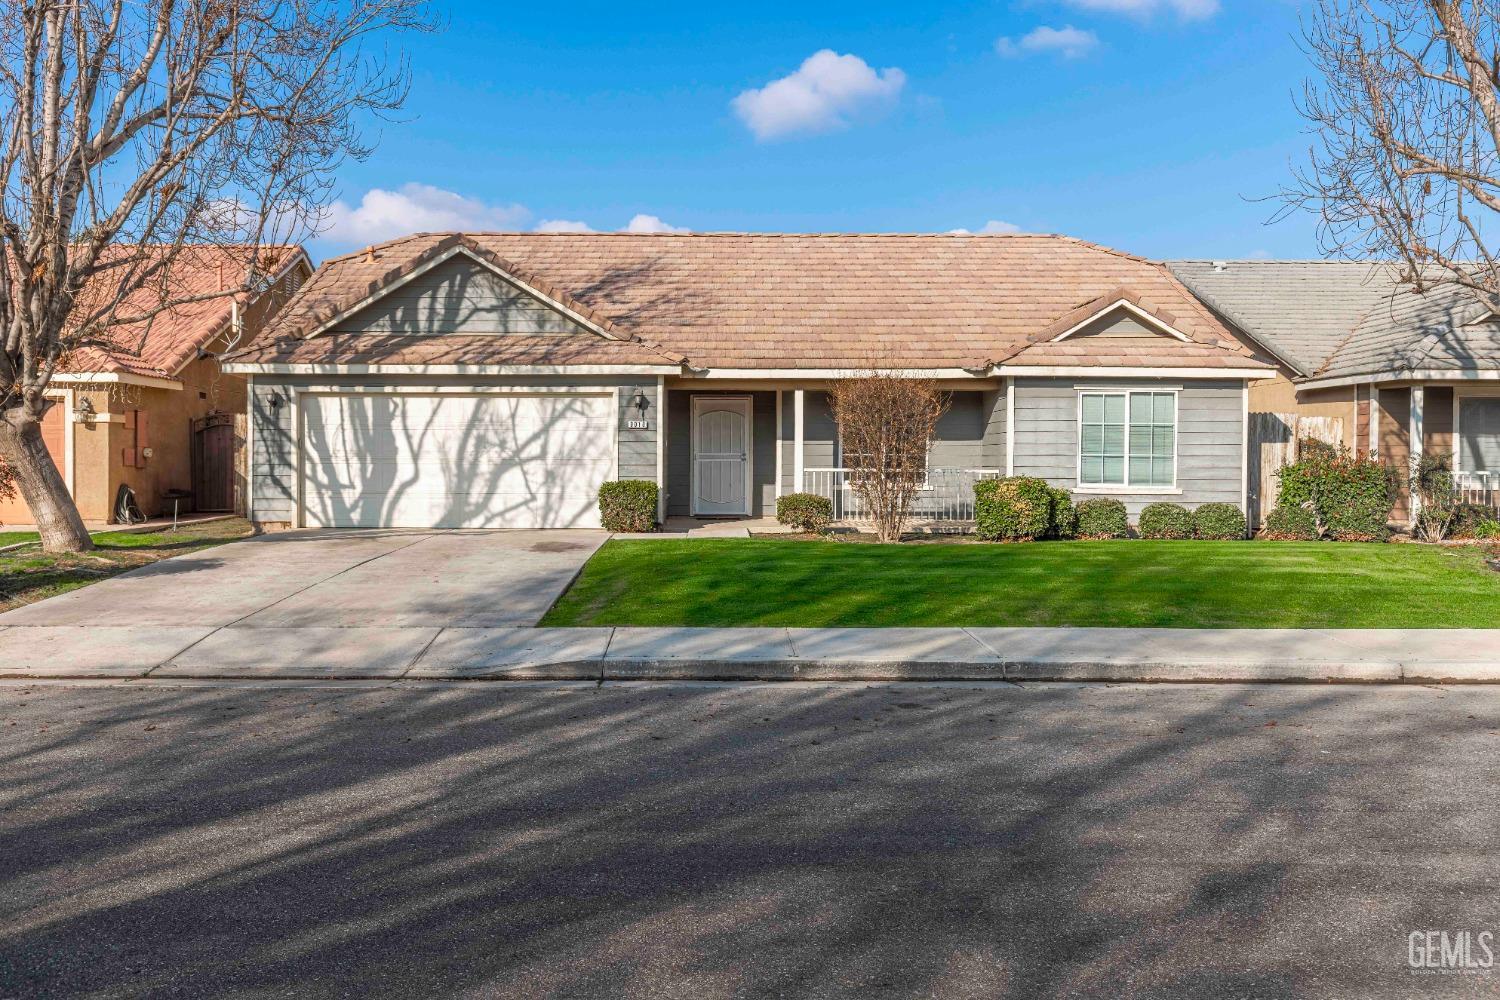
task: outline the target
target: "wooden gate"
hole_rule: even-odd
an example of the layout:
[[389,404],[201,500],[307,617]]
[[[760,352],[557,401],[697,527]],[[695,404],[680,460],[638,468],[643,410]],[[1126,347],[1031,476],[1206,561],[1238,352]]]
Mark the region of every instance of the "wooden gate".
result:
[[201,512],[228,512],[235,510],[235,438],[232,415],[226,414],[215,414],[192,422],[192,447],[191,451],[194,501],[194,509]]
[[1249,414],[1248,499],[1250,524],[1257,527],[1263,525],[1265,516],[1275,507],[1279,486],[1279,474],[1281,467],[1299,460],[1300,441],[1310,438],[1340,447],[1343,441],[1343,419],[1336,417],[1307,416],[1291,413],[1253,412]]

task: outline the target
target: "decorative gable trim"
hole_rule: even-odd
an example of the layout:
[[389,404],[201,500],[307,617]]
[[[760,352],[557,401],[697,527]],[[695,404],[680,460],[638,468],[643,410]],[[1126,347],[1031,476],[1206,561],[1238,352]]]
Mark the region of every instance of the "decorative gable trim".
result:
[[1122,295],[1101,307],[1096,308],[1055,335],[1048,338],[1049,342],[1056,343],[1070,338],[1089,325],[1117,310],[1123,310],[1147,327],[1154,329],[1181,342],[1192,343],[1192,339],[1174,327],[1170,321],[1170,317],[1165,318],[1141,307],[1129,298]]

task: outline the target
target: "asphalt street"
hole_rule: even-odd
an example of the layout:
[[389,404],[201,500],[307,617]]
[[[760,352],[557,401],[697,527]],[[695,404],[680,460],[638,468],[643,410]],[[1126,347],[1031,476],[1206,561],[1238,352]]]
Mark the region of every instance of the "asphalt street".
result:
[[380,687],[122,684],[0,684],[0,997],[66,996],[857,997],[1396,997],[1500,994],[1500,969],[1411,969],[1413,932],[1500,932],[1500,687],[741,684],[408,684]]

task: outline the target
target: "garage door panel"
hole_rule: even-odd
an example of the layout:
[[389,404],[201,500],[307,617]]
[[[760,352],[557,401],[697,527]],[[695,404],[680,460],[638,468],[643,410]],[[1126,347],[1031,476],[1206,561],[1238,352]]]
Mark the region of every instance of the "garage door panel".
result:
[[530,528],[539,527],[598,527],[597,488],[613,471],[613,400],[604,396],[437,396],[373,395],[304,396],[303,498],[306,524],[321,526],[462,527]]

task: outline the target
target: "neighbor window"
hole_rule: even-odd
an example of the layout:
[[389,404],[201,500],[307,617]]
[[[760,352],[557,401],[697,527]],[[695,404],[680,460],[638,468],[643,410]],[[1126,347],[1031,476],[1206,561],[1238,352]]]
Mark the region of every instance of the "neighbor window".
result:
[[1171,392],[1085,392],[1080,394],[1079,485],[1102,485],[1170,487],[1175,484],[1176,393]]

